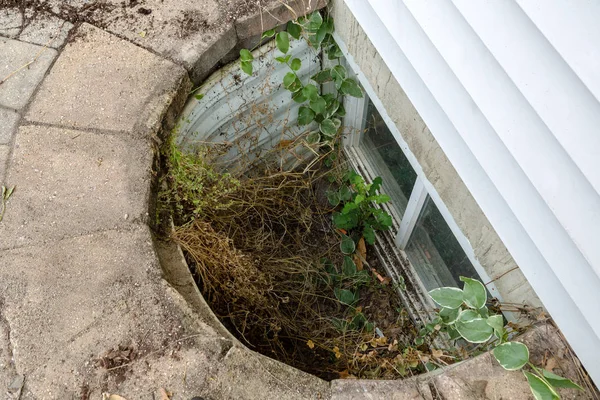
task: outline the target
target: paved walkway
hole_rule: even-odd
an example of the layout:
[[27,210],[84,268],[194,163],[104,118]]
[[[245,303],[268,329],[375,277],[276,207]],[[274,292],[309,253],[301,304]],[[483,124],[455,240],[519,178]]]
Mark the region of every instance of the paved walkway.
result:
[[[246,2],[229,0],[227,8],[210,0],[151,0],[132,6],[90,7],[87,2],[65,9],[58,0],[45,2],[44,10],[0,9],[0,143],[0,182],[7,186],[17,185],[0,226],[0,393],[10,399],[101,399],[101,393],[116,393],[128,399],[161,399],[161,387],[172,393],[172,399],[189,399],[196,395],[211,399],[293,399],[432,398],[430,382],[412,380],[378,384],[346,381],[328,383],[254,353],[239,344],[214,320],[190,279],[176,250],[152,242],[151,187],[155,179],[154,161],[161,138],[169,131],[193,84],[202,81],[220,60],[229,60],[258,33],[290,18],[289,11],[276,0],[267,14],[244,8]],[[84,17],[103,29],[81,22]]]

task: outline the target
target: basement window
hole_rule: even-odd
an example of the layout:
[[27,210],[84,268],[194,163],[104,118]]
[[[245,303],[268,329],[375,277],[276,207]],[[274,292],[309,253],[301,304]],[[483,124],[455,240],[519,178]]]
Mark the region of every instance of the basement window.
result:
[[[397,231],[395,238],[396,246],[403,250],[419,283],[425,291],[444,286],[462,287],[459,276],[465,276],[488,282],[487,276],[475,259],[466,255],[473,252],[463,235],[464,246],[457,238],[457,233],[462,236],[458,227],[438,196],[436,202],[427,188],[431,186],[423,175],[419,176],[415,169],[422,170],[412,155],[412,164],[408,157],[409,152],[394,124],[381,115],[387,115],[381,107],[377,107],[372,99],[367,96],[361,99],[347,97],[345,107],[349,111],[343,123],[347,133],[344,144],[350,159],[370,180],[381,175],[384,183],[384,191],[392,198],[390,210],[395,220]],[[493,296],[498,296],[493,284],[487,286]],[[368,83],[364,82],[364,76],[357,76],[367,90]],[[352,66],[346,65],[347,69],[351,70]],[[474,264],[481,270],[479,274]]]

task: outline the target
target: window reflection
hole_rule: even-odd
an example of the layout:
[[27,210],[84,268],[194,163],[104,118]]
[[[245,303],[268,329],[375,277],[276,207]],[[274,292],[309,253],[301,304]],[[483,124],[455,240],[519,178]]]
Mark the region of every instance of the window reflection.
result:
[[458,277],[463,276],[475,279],[479,278],[473,266],[433,201],[428,197],[405,250],[409,259],[427,290],[445,286],[463,287]]
[[401,217],[404,213],[411,193],[417,177],[416,173],[413,169],[397,142],[379,113],[373,104],[369,99],[366,116],[365,127],[365,132],[362,140],[362,144],[370,161],[378,172],[382,177],[384,184],[384,189],[392,198],[392,203]]

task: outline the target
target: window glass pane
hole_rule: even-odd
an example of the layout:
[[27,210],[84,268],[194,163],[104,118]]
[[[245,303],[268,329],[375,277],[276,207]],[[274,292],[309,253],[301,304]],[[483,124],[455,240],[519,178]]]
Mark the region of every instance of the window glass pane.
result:
[[416,180],[417,175],[379,113],[373,104],[369,99],[366,116],[365,129],[361,144],[370,162],[381,176],[384,183],[384,190],[392,197],[392,203],[402,217],[403,216],[409,198]]
[[463,276],[481,280],[448,225],[430,197],[428,196],[409,241],[405,251],[411,263],[428,291],[439,287],[446,286],[463,287],[458,277]]

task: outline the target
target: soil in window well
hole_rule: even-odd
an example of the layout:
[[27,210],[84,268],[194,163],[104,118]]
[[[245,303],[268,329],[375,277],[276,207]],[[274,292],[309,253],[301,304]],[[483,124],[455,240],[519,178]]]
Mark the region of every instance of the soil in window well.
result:
[[287,172],[265,169],[258,173],[235,177],[215,171],[205,155],[187,156],[178,153],[176,165],[171,164],[166,184],[170,189],[162,195],[174,210],[175,230],[172,237],[183,249],[201,292],[224,325],[251,349],[328,380],[349,377],[383,379],[394,379],[425,371],[431,349],[428,344],[415,345],[417,330],[404,310],[394,285],[385,274],[372,246],[362,246],[361,239],[356,236],[357,254],[346,256],[340,250],[341,233],[332,225],[331,213],[336,210],[327,201],[327,191],[338,186],[337,180],[342,170],[326,167],[321,161],[308,171]]

